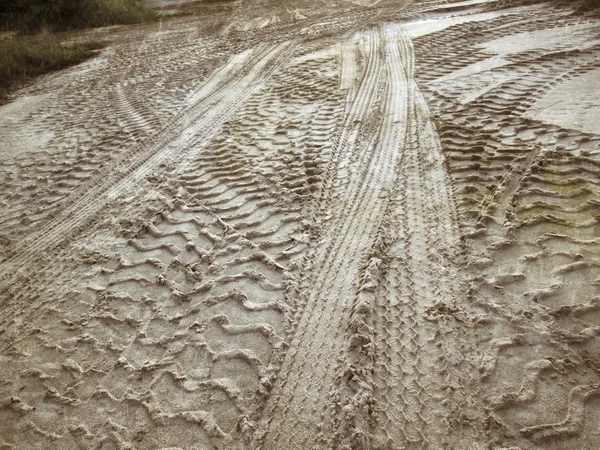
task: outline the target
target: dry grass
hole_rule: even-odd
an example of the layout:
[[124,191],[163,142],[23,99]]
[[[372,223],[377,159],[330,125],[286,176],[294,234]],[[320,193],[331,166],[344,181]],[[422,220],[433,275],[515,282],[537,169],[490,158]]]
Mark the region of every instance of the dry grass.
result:
[[0,28],[16,30],[22,34],[33,34],[42,31],[62,31],[119,24],[130,24],[146,22],[154,20],[157,16],[156,12],[143,4],[138,0],[12,0],[11,4],[0,5]]
[[600,0],[579,0],[577,10],[580,12],[596,10],[600,9]]
[[131,24],[151,21],[157,17],[156,12],[142,4],[139,0],[12,0],[5,3],[0,0],[0,29],[13,30],[18,34],[0,39],[0,102],[5,101],[10,91],[14,90],[36,76],[76,64],[92,56],[95,50],[105,45],[98,42],[79,43],[64,45],[67,35],[54,33],[70,30],[119,24]]
[[0,101],[6,100],[8,94],[13,90],[21,86],[36,76],[82,62],[92,56],[95,50],[102,48],[105,44],[97,41],[65,45],[63,41],[66,36],[54,34],[41,34],[30,37],[14,37],[0,40]]

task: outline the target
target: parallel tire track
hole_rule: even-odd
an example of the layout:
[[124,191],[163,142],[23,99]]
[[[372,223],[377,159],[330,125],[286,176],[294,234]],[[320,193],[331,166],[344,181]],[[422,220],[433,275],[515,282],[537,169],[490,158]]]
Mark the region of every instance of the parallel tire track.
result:
[[237,106],[247,99],[252,93],[285,59],[294,48],[293,44],[288,42],[269,47],[255,58],[245,75],[235,78],[220,89],[183,113],[158,136],[149,143],[144,143],[128,156],[125,167],[116,166],[117,170],[108,171],[104,168],[96,178],[100,181],[71,204],[56,218],[26,239],[14,251],[18,255],[4,262],[0,269],[9,265],[13,275],[28,264],[47,248],[56,246],[70,234],[100,211],[105,204],[128,190],[132,184],[143,178],[162,162],[190,145],[200,134],[207,142],[216,130],[231,116]]
[[452,303],[456,298],[459,287],[456,268],[451,261],[459,252],[459,231],[452,193],[450,189],[439,140],[428,114],[428,108],[414,80],[414,64],[411,41],[400,32],[399,39],[386,49],[391,61],[401,62],[400,68],[390,63],[390,69],[398,78],[396,85],[401,88],[390,99],[404,98],[404,107],[396,107],[388,117],[391,124],[382,128],[382,145],[395,149],[402,142],[401,152],[395,163],[395,178],[381,224],[360,276],[361,283],[355,293],[348,335],[349,342],[344,369],[338,373],[338,382],[332,391],[329,418],[322,439],[333,448],[422,448],[439,445],[436,440],[444,421],[435,412],[437,408],[429,404],[431,395],[441,383],[438,356],[427,347],[435,336],[435,329],[424,318],[429,309]]
[[[408,195],[407,218],[402,225],[407,228],[422,230],[424,242],[412,230],[410,242],[415,259],[416,296],[427,299],[431,294],[428,287],[433,280],[420,279],[423,273],[431,273],[431,267],[425,267],[418,257],[427,253],[431,238],[425,238],[428,228],[432,227],[442,246],[458,243],[455,213],[448,209],[447,222],[437,222],[432,210],[422,211],[426,189],[431,189],[430,196],[440,208],[445,200],[452,204],[451,194],[435,191],[444,188],[446,180],[439,143],[423,115],[422,99],[415,99],[413,75],[414,63],[409,39],[382,30],[382,51],[371,46],[371,58],[376,58],[383,52],[387,67],[373,71],[377,63],[371,59],[367,62],[366,73],[385,72],[387,84],[382,122],[374,144],[351,148],[352,142],[343,131],[338,144],[343,146],[345,155],[357,154],[357,168],[347,172],[348,179],[341,196],[334,195],[331,209],[335,212],[334,221],[315,253],[312,268],[314,279],[308,281],[313,291],[298,320],[297,329],[274,391],[265,411],[268,420],[258,434],[262,449],[289,448],[313,448],[317,438],[317,420],[323,418],[330,392],[336,392],[335,381],[340,372],[347,340],[345,323],[350,319],[349,310],[362,279],[360,272],[387,209],[393,217],[396,213],[391,205],[407,203],[406,199],[390,199],[390,195]],[[346,121],[352,123],[352,115],[360,116],[368,104],[361,93],[364,85],[372,89],[371,75],[360,86]],[[408,183],[405,189],[394,189],[397,179]],[[312,422],[296,422],[299,416]],[[411,130],[407,135],[405,124],[410,124]],[[416,397],[421,405],[423,393]],[[321,439],[331,439],[326,432]],[[398,163],[407,158],[410,164]],[[443,233],[455,233],[453,238]],[[398,177],[397,167],[403,168]],[[394,423],[393,430],[402,424]]]

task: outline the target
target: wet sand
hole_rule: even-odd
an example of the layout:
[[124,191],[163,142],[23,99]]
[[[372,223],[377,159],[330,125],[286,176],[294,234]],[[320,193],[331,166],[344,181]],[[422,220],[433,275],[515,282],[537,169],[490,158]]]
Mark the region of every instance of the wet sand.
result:
[[600,105],[597,82],[600,69],[600,21],[597,15],[575,14],[569,6],[515,1],[407,1],[261,2],[200,2],[164,7],[178,13],[152,25],[114,27],[85,32],[110,43],[95,60],[40,78],[0,111],[0,449],[384,449],[597,449],[600,445],[600,181]]

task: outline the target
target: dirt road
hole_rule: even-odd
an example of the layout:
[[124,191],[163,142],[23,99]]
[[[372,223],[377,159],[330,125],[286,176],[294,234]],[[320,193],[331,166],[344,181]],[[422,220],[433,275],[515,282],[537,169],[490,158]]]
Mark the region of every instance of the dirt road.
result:
[[595,449],[600,447],[600,104],[600,23],[599,16],[575,14],[569,6],[515,1],[276,1],[162,3],[173,15],[155,24],[94,30],[86,34],[111,43],[96,59],[39,80],[0,109],[0,449],[485,449]]

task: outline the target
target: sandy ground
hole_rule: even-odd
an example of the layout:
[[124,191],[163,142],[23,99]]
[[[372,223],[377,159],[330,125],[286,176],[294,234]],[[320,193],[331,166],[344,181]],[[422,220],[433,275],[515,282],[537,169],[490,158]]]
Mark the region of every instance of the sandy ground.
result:
[[265,450],[350,449],[551,450],[600,449],[600,17],[574,14],[566,5],[512,1],[294,1],[257,0],[176,5],[183,14],[148,25],[94,30],[87,33],[111,43],[95,60],[39,79],[0,111],[0,449],[260,449]]

